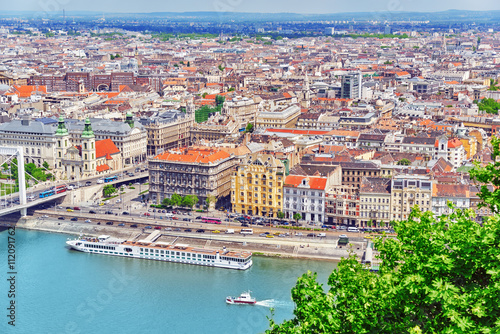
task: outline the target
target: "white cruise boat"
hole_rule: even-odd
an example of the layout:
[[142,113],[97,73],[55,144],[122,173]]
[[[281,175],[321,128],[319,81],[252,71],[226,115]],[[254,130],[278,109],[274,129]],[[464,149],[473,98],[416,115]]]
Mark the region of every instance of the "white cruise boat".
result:
[[97,238],[91,237],[86,237],[67,241],[66,243],[73,249],[78,251],[90,253],[137,258],[172,262],[198,265],[231,269],[246,270],[252,266],[252,254],[249,252],[243,252],[229,251],[224,248],[222,251],[184,246],[178,246],[161,243],[135,242],[111,238],[106,234]]

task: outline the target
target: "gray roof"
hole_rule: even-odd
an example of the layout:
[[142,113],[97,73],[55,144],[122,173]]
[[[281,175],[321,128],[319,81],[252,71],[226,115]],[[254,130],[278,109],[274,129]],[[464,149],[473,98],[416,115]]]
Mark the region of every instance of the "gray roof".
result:
[[27,133],[39,135],[54,135],[57,128],[57,124],[44,124],[43,122],[37,121],[32,120],[24,123],[27,125],[23,125],[21,120],[13,120],[13,121],[1,124],[0,125],[0,132],[10,132]]
[[[92,129],[96,134],[103,134],[107,133],[114,134],[128,134],[133,129],[126,123],[122,122],[112,121],[107,119],[91,118],[90,121]],[[79,120],[67,119],[65,123],[68,131],[73,132],[71,131],[79,132],[83,131],[84,127],[84,120]],[[134,122],[134,126],[138,128],[143,129],[143,125],[138,122]]]

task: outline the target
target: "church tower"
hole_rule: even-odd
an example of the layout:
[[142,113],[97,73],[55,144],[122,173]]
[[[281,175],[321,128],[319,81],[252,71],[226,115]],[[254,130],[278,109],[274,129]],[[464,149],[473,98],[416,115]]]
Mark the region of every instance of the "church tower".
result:
[[82,152],[81,150],[83,165],[83,172],[84,176],[89,176],[94,174],[96,167],[96,163],[95,136],[93,132],[89,118],[88,117],[85,121],[84,129],[81,136],[82,142]]
[[62,161],[70,144],[69,132],[66,128],[64,119],[61,114],[58,121],[58,127],[55,134],[57,142],[56,145],[56,164],[55,168],[60,177],[64,177],[65,171],[62,165]]

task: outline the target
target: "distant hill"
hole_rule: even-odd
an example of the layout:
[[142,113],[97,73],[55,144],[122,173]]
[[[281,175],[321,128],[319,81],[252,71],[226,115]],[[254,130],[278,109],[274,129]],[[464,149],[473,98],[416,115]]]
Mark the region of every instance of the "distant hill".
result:
[[[394,12],[386,11],[364,12],[354,12],[319,14],[279,13],[252,13],[215,11],[199,12],[162,12],[140,13],[107,13],[87,11],[66,11],[66,17],[75,16],[81,17],[86,16],[102,17],[104,14],[106,18],[125,18],[129,17],[144,18],[166,18],[179,21],[190,20],[218,21],[233,20],[241,22],[258,21],[297,21],[320,20],[346,21],[349,20],[362,21],[373,20],[382,21],[386,20],[391,21],[411,20],[416,21],[451,22],[500,22],[500,10],[486,11],[454,10],[449,10],[438,12]],[[0,11],[0,16],[32,16],[37,14],[36,12],[20,11]],[[61,12],[48,12],[48,16],[61,17]]]

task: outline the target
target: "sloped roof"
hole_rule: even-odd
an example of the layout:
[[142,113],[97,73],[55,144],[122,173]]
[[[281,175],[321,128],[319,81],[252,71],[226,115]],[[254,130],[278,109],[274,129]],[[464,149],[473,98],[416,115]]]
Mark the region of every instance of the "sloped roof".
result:
[[104,165],[100,165],[96,167],[96,171],[99,172],[105,171],[111,169],[107,164],[102,164]]
[[207,148],[199,148],[197,149],[187,149],[183,151],[171,152],[166,152],[158,155],[153,159],[155,159],[173,162],[196,163],[214,163],[225,159],[230,157],[230,154],[222,150],[218,150]]
[[296,175],[290,175],[286,177],[284,185],[286,187],[297,187],[301,184],[304,179],[308,179],[309,183],[309,188],[311,189],[320,190],[324,190],[326,186],[327,179],[322,177],[312,177]]
[[111,159],[111,155],[115,154],[120,153],[119,149],[116,146],[112,140],[108,138],[109,139],[100,140],[95,142],[96,154],[96,158],[100,158],[104,157],[108,158],[108,154]]

